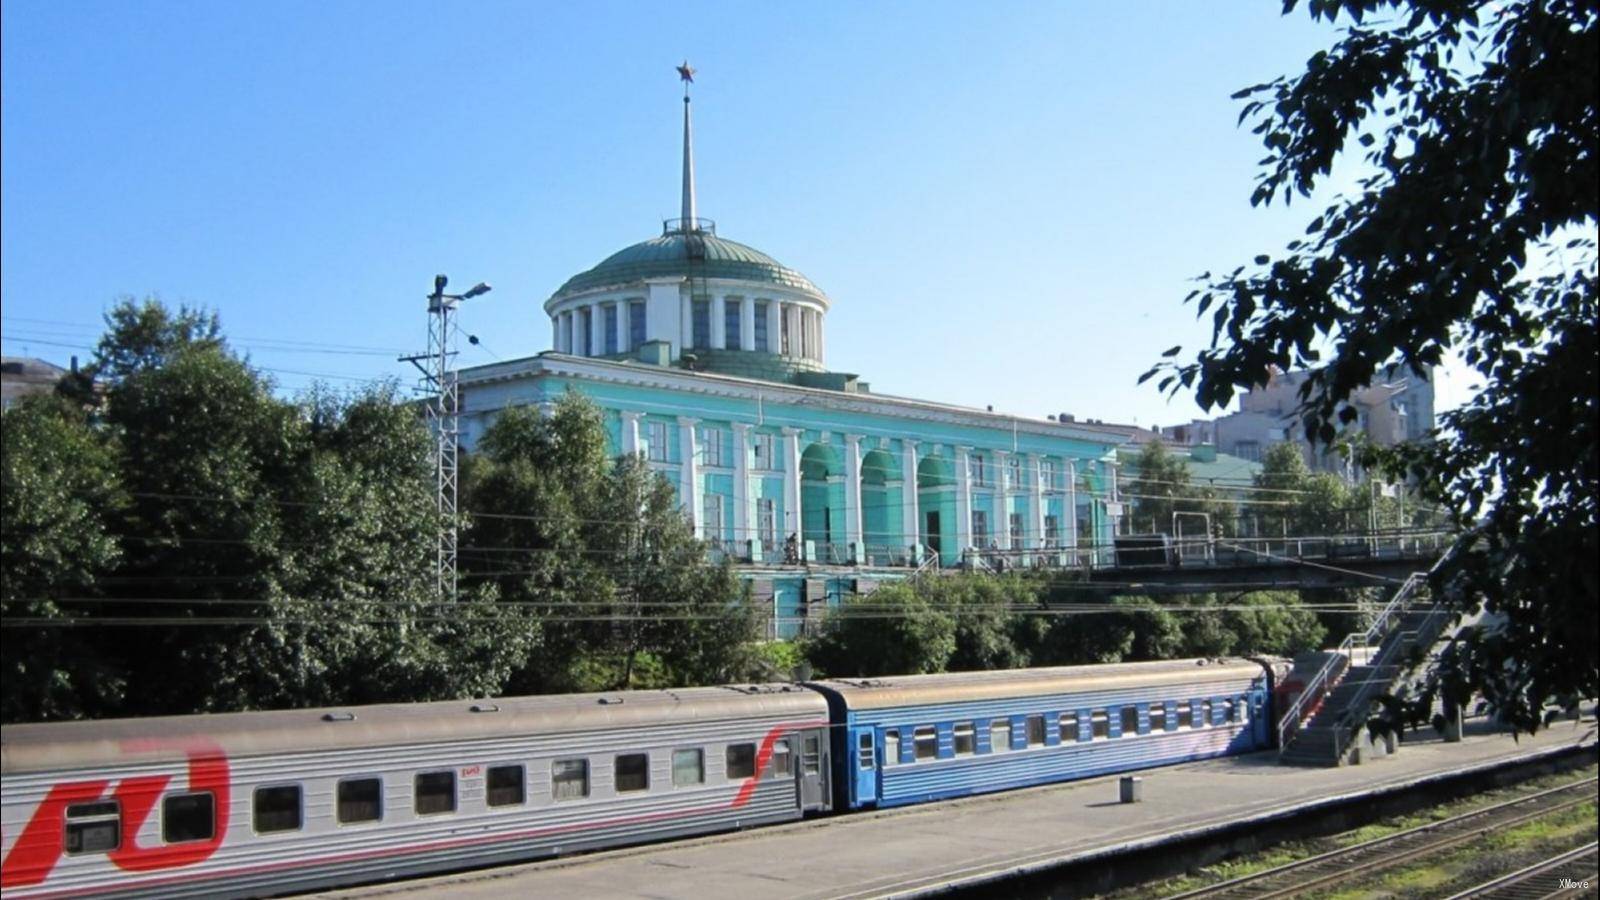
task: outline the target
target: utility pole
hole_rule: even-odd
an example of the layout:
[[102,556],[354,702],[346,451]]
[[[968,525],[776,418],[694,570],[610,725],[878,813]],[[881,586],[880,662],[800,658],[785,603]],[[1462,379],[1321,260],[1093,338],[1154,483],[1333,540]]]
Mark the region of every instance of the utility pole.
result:
[[429,329],[427,353],[400,357],[400,361],[410,362],[421,371],[425,388],[434,396],[425,406],[428,424],[435,438],[433,453],[436,484],[436,502],[440,520],[436,554],[437,591],[441,600],[453,601],[457,598],[458,488],[459,395],[456,372],[452,369],[454,353],[452,338],[455,329],[454,314],[462,301],[485,294],[492,288],[486,283],[479,283],[461,295],[445,294],[448,277],[442,274],[435,276],[434,289],[428,297]]

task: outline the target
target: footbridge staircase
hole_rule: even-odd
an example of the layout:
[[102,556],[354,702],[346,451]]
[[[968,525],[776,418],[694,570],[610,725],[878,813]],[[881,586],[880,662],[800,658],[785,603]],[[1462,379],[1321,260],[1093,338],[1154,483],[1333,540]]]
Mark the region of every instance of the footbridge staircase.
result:
[[1427,588],[1427,573],[1417,572],[1406,578],[1366,631],[1349,634],[1336,650],[1315,657],[1298,698],[1289,706],[1277,725],[1281,760],[1289,764],[1337,767],[1349,761],[1369,718],[1375,698],[1392,689],[1411,667],[1419,649],[1425,652],[1434,646],[1452,617],[1450,611],[1434,600]]

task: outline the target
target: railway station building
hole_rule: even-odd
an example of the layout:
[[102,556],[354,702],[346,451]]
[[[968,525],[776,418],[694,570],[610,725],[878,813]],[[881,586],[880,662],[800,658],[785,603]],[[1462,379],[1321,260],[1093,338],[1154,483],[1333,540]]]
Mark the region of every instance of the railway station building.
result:
[[689,103],[685,98],[682,216],[663,223],[659,234],[621,249],[563,283],[542,305],[551,327],[551,349],[533,356],[460,370],[461,444],[469,452],[500,411],[513,406],[549,407],[571,389],[600,406],[614,453],[639,455],[677,487],[685,515],[715,555],[733,560],[762,602],[771,602],[777,634],[792,634],[823,606],[926,568],[1080,565],[1085,554],[1107,554],[1120,514],[1116,448],[1127,441],[1118,431],[1070,421],[1017,417],[927,400],[877,394],[856,374],[827,367],[827,317],[834,301],[809,279],[768,254],[720,235],[714,222],[697,216]]

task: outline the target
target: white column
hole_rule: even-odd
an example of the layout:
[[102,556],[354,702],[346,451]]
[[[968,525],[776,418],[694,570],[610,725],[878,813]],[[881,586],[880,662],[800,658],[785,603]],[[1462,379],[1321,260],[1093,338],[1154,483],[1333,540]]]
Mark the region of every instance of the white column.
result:
[[1075,461],[1067,460],[1065,466],[1066,487],[1065,510],[1065,522],[1066,532],[1064,544],[1069,548],[1076,548],[1078,531],[1076,495],[1078,482]]
[[993,521],[990,526],[992,535],[997,547],[1002,550],[1011,549],[1008,495],[1006,480],[1009,473],[1009,452],[997,450],[992,453],[994,474],[993,479],[994,486]]
[[552,332],[552,336],[551,349],[557,352],[561,352],[562,327],[559,313],[551,316]]
[[726,349],[727,343],[725,311],[726,298],[715,294],[708,303],[711,347],[715,349]]
[[754,297],[746,296],[740,299],[740,324],[741,328],[740,347],[746,351],[755,350],[755,312]]
[[[1122,516],[1121,512],[1120,491],[1117,483],[1118,469],[1118,464],[1107,462],[1105,466],[1109,486],[1107,492],[1110,504],[1116,504],[1108,509],[1111,526],[1111,532],[1113,536],[1119,533],[1119,527]],[[1114,513],[1110,513],[1111,510],[1118,510]]]
[[605,354],[604,332],[604,310],[600,303],[594,303],[589,306],[591,317],[591,356],[597,357]]
[[919,504],[917,469],[917,441],[903,439],[903,463],[902,491],[903,539],[908,545],[925,543],[920,536]]
[[614,328],[615,338],[615,344],[619,353],[626,353],[630,351],[628,344],[628,316],[631,305],[630,301],[622,300],[615,304],[616,315]]
[[745,542],[755,538],[750,525],[750,498],[749,423],[732,423],[733,435],[734,472],[733,489],[734,519],[734,540],[743,548]]
[[764,351],[776,354],[781,351],[781,341],[782,313],[780,301],[772,299],[767,302],[766,314],[767,322],[767,346]]
[[680,452],[682,457],[681,474],[681,491],[687,516],[696,537],[704,537],[704,529],[701,520],[696,426],[700,420],[691,417],[681,416],[677,419],[680,430]]
[[642,451],[640,444],[640,420],[643,413],[624,411],[620,413],[621,419],[621,450],[624,455],[635,456],[639,455]]
[[[845,482],[845,539],[848,544],[861,545],[863,540],[862,526],[861,455],[860,444],[861,435],[846,434],[844,438],[845,442],[844,466]],[[861,561],[858,557],[851,561]]]
[[816,354],[816,358],[819,363],[824,363],[826,355],[825,322],[825,315],[820,310],[816,315],[816,327],[817,333]]
[[972,517],[972,488],[969,469],[969,454],[972,448],[957,446],[955,450],[957,495],[956,500],[956,526],[955,533],[957,546],[954,551],[958,560],[972,541],[971,521]]
[[681,298],[681,317],[680,332],[682,336],[682,348],[686,350],[694,348],[693,319],[693,304],[691,295],[686,295]]
[[799,358],[803,353],[802,328],[802,310],[797,304],[786,304],[786,320],[788,324],[790,339],[789,356]]
[[799,443],[800,429],[786,427],[782,429],[784,453],[784,534],[781,539],[786,540],[789,535],[796,535],[798,541],[801,529],[800,490],[800,458]]
[[570,343],[568,352],[574,355],[581,355],[583,348],[582,328],[583,324],[581,312],[577,307],[567,313],[570,317],[569,338]]
[[1038,548],[1044,545],[1044,497],[1041,476],[1040,458],[1038,454],[1027,454],[1028,476],[1031,480],[1030,497],[1030,512],[1027,524],[1026,540],[1028,548]]

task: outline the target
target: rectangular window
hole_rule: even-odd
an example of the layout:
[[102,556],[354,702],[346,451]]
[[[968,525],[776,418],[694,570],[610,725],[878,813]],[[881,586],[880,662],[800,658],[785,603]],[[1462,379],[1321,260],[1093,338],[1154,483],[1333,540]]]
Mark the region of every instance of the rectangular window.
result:
[[1109,716],[1107,710],[1094,710],[1091,714],[1091,740],[1105,739],[1109,737]]
[[1023,476],[1022,461],[1021,457],[1016,454],[1012,454],[1009,459],[1010,477],[1010,485],[1014,488],[1021,488],[1023,484]]
[[754,460],[754,468],[762,470],[775,470],[777,466],[775,435],[764,433],[753,434]]
[[648,426],[648,446],[647,451],[648,459],[652,461],[665,462],[669,460],[668,435],[667,423],[660,421],[649,421]]
[[297,785],[257,788],[253,795],[253,826],[256,833],[261,834],[299,830],[302,826],[302,788]]
[[724,532],[723,497],[717,494],[707,494],[703,499],[703,514],[702,529],[706,540],[715,542],[722,540]]
[[937,758],[938,741],[936,728],[932,726],[922,726],[916,728],[913,736],[915,760],[929,760]]
[[692,339],[694,348],[709,348],[711,344],[710,339],[710,305],[708,300],[694,300],[692,306]]
[[792,342],[790,322],[791,316],[786,313],[788,312],[780,307],[780,313],[779,317],[781,336],[781,351],[782,355],[793,355],[791,349]]
[[1052,514],[1046,514],[1044,518],[1044,540],[1047,546],[1057,546],[1060,542],[1060,523],[1059,516]]
[[1221,718],[1223,723],[1230,723],[1236,721],[1234,710],[1234,702],[1230,699],[1224,699],[1222,702],[1222,714]]
[[1161,732],[1166,730],[1166,725],[1167,713],[1165,704],[1157,702],[1150,705],[1149,715],[1150,719],[1150,730],[1152,733]]
[[758,300],[754,302],[754,337],[755,345],[753,349],[764,352],[773,352],[769,342],[768,323],[768,301]]
[[209,840],[213,837],[215,825],[215,798],[211,792],[197,792],[166,797],[162,805],[162,840],[166,843],[176,843]]
[[1138,732],[1138,712],[1135,706],[1122,706],[1120,712],[1121,737],[1135,736]]
[[120,803],[112,800],[70,805],[65,809],[65,827],[63,850],[67,855],[106,852],[120,848]]
[[755,774],[756,747],[752,742],[728,746],[725,751],[726,777],[731,780],[752,778]]
[[858,735],[858,764],[860,769],[867,770],[873,769],[876,765],[875,756],[875,747],[873,735],[869,732]]
[[988,512],[981,510],[973,510],[971,514],[972,518],[972,545],[980,548],[986,548],[989,542],[988,537],[989,533],[988,518]]
[[552,799],[557,801],[581,799],[589,796],[589,769],[588,760],[579,758],[553,761],[551,769]]
[[1022,514],[1014,512],[1009,514],[1009,526],[1011,546],[1014,548],[1021,548],[1024,542],[1023,529],[1023,522],[1024,518]]
[[453,770],[416,774],[414,781],[414,808],[417,815],[433,815],[454,812],[456,808],[455,774]]
[[1212,725],[1212,701],[1209,699],[1203,699],[1201,703],[1199,723],[1200,727],[1208,727]]
[[524,766],[519,765],[489,766],[486,777],[486,804],[491,807],[522,805],[526,799]]
[[954,752],[958,756],[976,754],[975,728],[973,722],[964,722],[955,724],[953,731]]
[[646,304],[639,301],[628,302],[629,330],[629,346],[636,349],[646,342]]
[[649,775],[648,754],[622,754],[615,758],[615,789],[618,793],[644,791],[649,789]]
[[606,354],[615,354],[619,352],[618,339],[618,306],[614,304],[608,304],[603,307],[604,313],[603,318],[604,338],[603,342]]
[[1248,717],[1248,702],[1246,697],[1241,697],[1234,703],[1233,710],[1234,715],[1233,721],[1240,723],[1247,721]]
[[792,776],[792,753],[788,738],[774,742],[772,754],[770,758],[772,777],[777,778],[788,777]]
[[990,742],[991,752],[1006,752],[1012,749],[1012,726],[1009,719],[993,719],[990,724]]
[[1039,476],[1042,489],[1046,491],[1051,491],[1055,489],[1056,479],[1056,468],[1054,460],[1041,459],[1039,463]]
[[775,504],[773,498],[758,498],[757,503],[758,536],[761,543],[763,558],[770,559],[777,553]]
[[968,456],[969,481],[975,486],[984,486],[988,485],[984,456],[975,453]]
[[1046,742],[1046,730],[1045,719],[1043,715],[1033,715],[1026,718],[1026,737],[1028,746],[1043,746]]
[[1186,729],[1194,727],[1191,701],[1181,701],[1177,703],[1176,715],[1177,727],[1180,729]]
[[742,326],[741,313],[742,301],[738,299],[724,299],[725,346],[729,349],[741,350],[746,349],[742,345]]
[[724,465],[724,432],[720,429],[712,427],[705,427],[700,430],[699,438],[701,451],[702,463],[707,466],[720,467]]
[[378,821],[382,819],[382,781],[377,778],[365,778],[339,782],[337,789],[338,823],[345,824]]
[[675,787],[690,786],[704,783],[704,755],[703,750],[696,748],[675,750],[672,757],[672,782]]
[[900,744],[899,733],[897,729],[887,729],[884,733],[884,767],[900,765]]
[[1060,715],[1058,726],[1058,735],[1060,743],[1069,743],[1078,741],[1078,717],[1076,712],[1067,712]]

